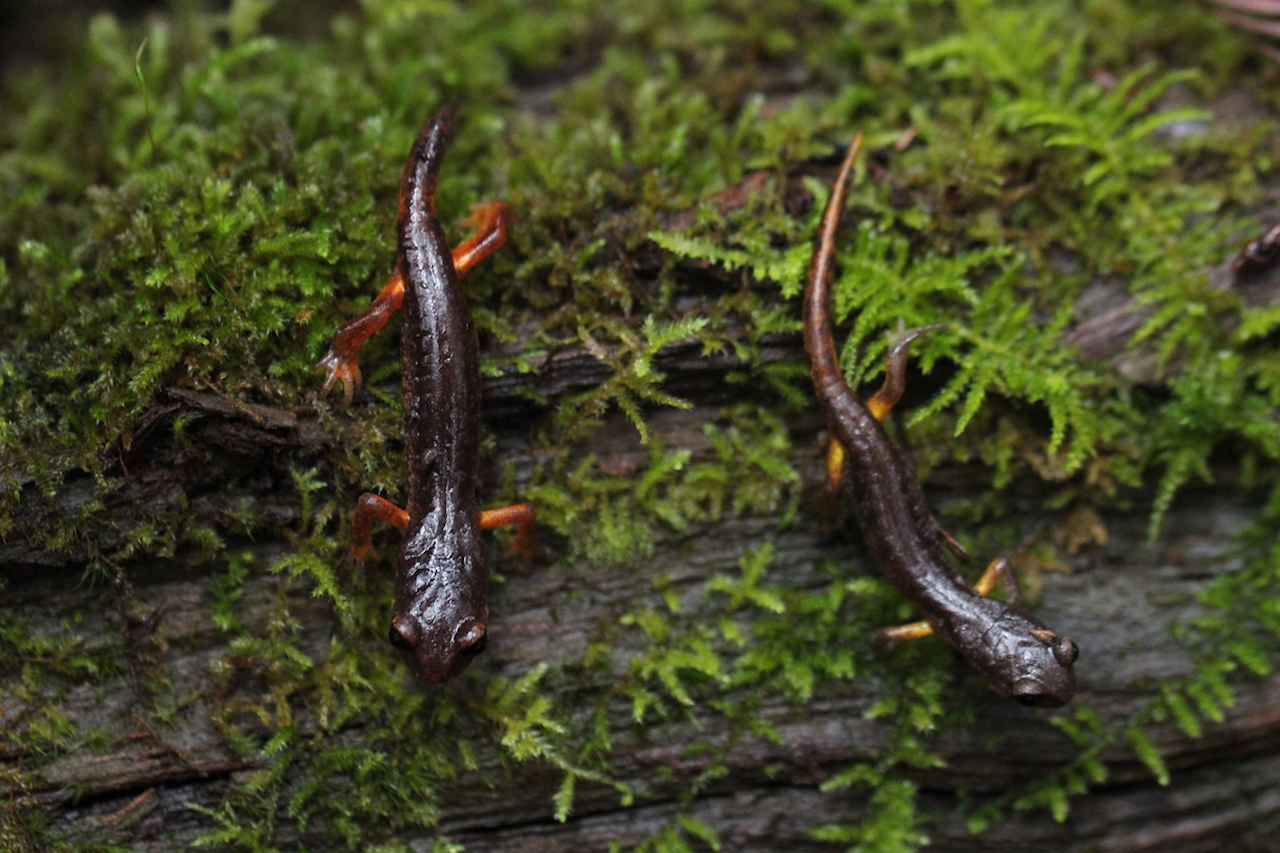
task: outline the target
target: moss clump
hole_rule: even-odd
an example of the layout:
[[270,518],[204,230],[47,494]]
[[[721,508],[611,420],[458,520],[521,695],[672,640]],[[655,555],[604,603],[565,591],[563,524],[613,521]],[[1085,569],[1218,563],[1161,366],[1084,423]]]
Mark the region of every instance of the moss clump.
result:
[[[971,817],[976,827],[1012,807],[1048,807],[1061,818],[1072,795],[1105,775],[1101,749],[1125,737],[1158,774],[1166,773],[1141,726],[1170,717],[1191,733],[1230,704],[1233,667],[1264,675],[1276,666],[1276,593],[1280,374],[1273,340],[1280,312],[1246,310],[1234,292],[1213,287],[1207,272],[1238,242],[1276,156],[1266,121],[1243,133],[1174,102],[1203,103],[1226,83],[1262,88],[1233,37],[1191,4],[988,0],[797,3],[369,0],[308,45],[270,34],[267,3],[237,0],[224,15],[184,12],[131,27],[96,17],[68,67],[9,75],[0,107],[0,534],[86,555],[90,577],[125,594],[128,559],[189,554],[217,579],[213,614],[235,655],[214,668],[225,685],[244,669],[264,687],[254,701],[233,705],[210,693],[229,748],[260,762],[208,816],[207,844],[274,850],[282,829],[322,832],[332,845],[367,849],[437,820],[441,791],[483,751],[554,767],[563,780],[552,809],[563,818],[580,779],[618,786],[607,759],[620,709],[638,726],[673,717],[729,720],[738,736],[777,736],[754,710],[769,695],[804,704],[818,691],[869,673],[885,679],[886,697],[871,713],[892,721],[890,747],[828,783],[868,791],[868,811],[853,823],[814,827],[819,838],[881,853],[917,846],[923,820],[901,768],[933,765],[929,734],[946,723],[944,653],[923,646],[892,668],[854,652],[897,601],[881,582],[827,577],[820,589],[794,590],[769,579],[767,548],[694,593],[715,613],[710,623],[688,619],[668,582],[572,666],[492,682],[477,696],[414,693],[377,644],[387,581],[340,575],[339,519],[358,488],[401,489],[398,402],[381,395],[351,427],[361,438],[333,451],[322,473],[300,465],[287,519],[232,513],[192,526],[189,495],[124,517],[103,502],[128,480],[117,462],[165,387],[208,389],[237,404],[314,410],[334,432],[343,417],[319,402],[312,366],[337,323],[364,305],[389,267],[394,196],[404,150],[430,107],[463,90],[467,107],[440,189],[440,210],[462,214],[470,201],[506,196],[519,217],[508,249],[472,273],[467,284],[493,369],[533,369],[548,352],[585,346],[612,371],[595,391],[553,400],[528,493],[551,530],[571,534],[555,557],[613,561],[644,553],[655,538],[744,512],[790,520],[799,497],[783,419],[809,400],[803,365],[761,365],[758,346],[765,335],[798,330],[796,305],[817,214],[788,211],[788,182],[865,127],[872,152],[842,249],[837,313],[854,320],[843,358],[853,382],[874,377],[887,327],[945,322],[916,349],[921,367],[947,376],[910,423],[924,463],[977,458],[991,471],[992,502],[970,512],[985,521],[1018,478],[1053,481],[1058,506],[1108,506],[1154,481],[1153,532],[1180,485],[1206,473],[1214,449],[1232,447],[1251,482],[1271,495],[1259,515],[1248,568],[1204,593],[1214,616],[1185,629],[1202,662],[1194,678],[1162,686],[1151,706],[1112,726],[1083,709],[1057,723],[1082,749],[1063,771]],[[635,474],[605,475],[571,445],[617,407],[648,437],[648,406],[681,404],[664,389],[653,358],[663,344],[686,338],[743,357],[743,377],[774,389],[779,416],[729,408],[700,456],[656,440]],[[97,740],[68,728],[59,704],[72,681],[105,679],[133,662],[97,659],[74,635],[43,640],[13,621],[0,630],[5,690],[34,709],[2,738],[32,766]],[[1147,314],[1133,344],[1152,351],[1159,392],[1059,345],[1085,288],[1112,277]],[[308,591],[323,599],[337,626],[328,649],[305,649],[289,601]],[[236,614],[248,580],[274,575],[278,605],[266,625],[244,625]],[[685,809],[647,848],[716,846],[715,831]],[[379,336],[364,359],[374,391],[398,370],[391,335]],[[152,678],[146,712],[162,723],[180,703],[163,677]],[[284,556],[224,547],[245,532],[291,541]],[[733,273],[725,288],[689,287],[688,258]],[[725,212],[716,201],[759,169],[770,174],[748,201]],[[682,791],[686,807],[724,767],[718,758]],[[58,516],[57,493],[82,489],[76,512]],[[14,809],[0,816],[2,832],[27,833]]]

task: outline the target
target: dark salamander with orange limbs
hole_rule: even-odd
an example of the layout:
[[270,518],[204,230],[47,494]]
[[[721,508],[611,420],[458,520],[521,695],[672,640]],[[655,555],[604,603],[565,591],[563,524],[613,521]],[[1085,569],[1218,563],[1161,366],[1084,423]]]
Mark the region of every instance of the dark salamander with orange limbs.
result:
[[[888,577],[924,614],[924,621],[877,632],[877,646],[934,634],[956,648],[997,693],[1031,707],[1058,707],[1069,701],[1076,691],[1072,666],[1077,656],[1077,647],[1032,616],[1018,601],[1016,583],[1004,559],[996,559],[973,588],[966,584],[953,566],[950,554],[968,560],[965,551],[943,530],[930,513],[913,470],[880,424],[902,395],[908,344],[930,328],[901,331],[891,337],[884,387],[865,403],[848,387],[841,372],[834,343],[830,308],[838,225],[847,196],[849,178],[861,144],[860,134],[851,146],[831,192],[808,273],[804,302],[804,333],[812,381],[824,407],[833,441],[828,463],[828,486],[846,484],[859,526],[874,557]],[[987,597],[998,583],[1005,586],[1007,601]]]
[[396,269],[369,310],[340,327],[321,365],[327,372],[323,393],[342,380],[348,402],[360,377],[356,351],[398,308],[402,308],[402,362],[409,505],[403,510],[371,492],[361,496],[352,522],[351,553],[358,561],[369,552],[371,527],[379,519],[400,528],[405,537],[395,565],[395,588],[389,639],[421,679],[441,683],[456,677],[487,644],[487,555],[480,529],[510,524],[520,525],[516,549],[530,550],[535,513],[528,503],[481,512],[476,499],[480,434],[480,382],[477,334],[458,282],[459,276],[505,243],[508,214],[502,201],[474,206],[468,223],[477,231],[456,249],[450,251],[434,204],[438,178],[457,103],[439,110],[423,128],[412,147],[402,179],[397,220],[398,246]]

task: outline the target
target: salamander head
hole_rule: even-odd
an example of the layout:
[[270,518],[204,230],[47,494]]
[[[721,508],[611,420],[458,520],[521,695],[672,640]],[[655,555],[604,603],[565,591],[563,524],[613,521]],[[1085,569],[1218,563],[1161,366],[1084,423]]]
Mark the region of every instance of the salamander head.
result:
[[455,556],[450,560],[439,560],[439,551],[419,562],[410,563],[411,570],[399,573],[388,638],[416,675],[428,682],[443,683],[456,677],[486,648],[488,611],[486,599],[487,573],[482,564]]
[[1019,637],[1014,654],[1001,660],[995,678],[987,678],[999,693],[1027,707],[1054,708],[1066,704],[1075,694],[1075,682],[1072,666],[1078,655],[1078,647],[1068,638],[1042,628],[1030,630],[1025,637]]
[[487,646],[488,636],[484,621],[467,619],[455,624],[453,630],[432,630],[433,626],[429,626],[416,622],[410,616],[400,616],[393,619],[388,634],[388,639],[418,676],[428,682],[441,683],[450,681],[459,675]]
[[975,594],[964,607],[952,610],[931,621],[935,633],[958,650],[996,693],[1028,707],[1053,708],[1062,706],[1073,698],[1076,688],[1072,667],[1079,651],[1070,639],[1054,632],[1018,604]]

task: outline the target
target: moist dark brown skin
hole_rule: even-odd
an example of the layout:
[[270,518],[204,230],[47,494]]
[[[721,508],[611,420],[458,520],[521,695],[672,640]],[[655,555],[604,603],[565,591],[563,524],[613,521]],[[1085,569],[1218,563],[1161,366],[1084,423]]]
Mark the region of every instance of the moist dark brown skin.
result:
[[[804,300],[804,339],[811,363],[810,374],[818,397],[826,409],[829,430],[845,449],[843,480],[859,526],[873,556],[892,583],[919,607],[933,632],[958,650],[997,693],[1033,707],[1058,707],[1069,701],[1076,691],[1072,667],[1077,652],[1070,640],[1054,633],[1015,601],[1002,601],[979,594],[958,575],[948,553],[950,539],[928,512],[919,482],[870,409],[845,383],[833,339],[830,306],[837,232],[859,143],[856,139],[833,187],[810,266]],[[905,361],[905,345],[914,334],[910,333],[893,347],[903,354],[897,366],[899,374]]]
[[479,459],[481,385],[476,329],[459,285],[458,274],[435,207],[435,190],[456,103],[439,110],[418,135],[405,167],[397,221],[399,267],[405,283],[402,313],[402,367],[408,490],[408,525],[402,549],[395,563],[395,593],[392,610],[391,639],[425,680],[446,681],[458,675],[482,648],[486,638],[488,569],[475,489]]
[[477,231],[452,252],[447,244],[435,206],[435,191],[456,103],[439,110],[425,125],[413,145],[403,174],[397,220],[398,246],[396,270],[368,310],[339,328],[320,366],[327,371],[323,394],[340,380],[348,403],[361,377],[356,353],[396,310],[402,310],[402,367],[408,495],[408,507],[403,510],[374,493],[362,494],[352,521],[351,554],[358,561],[368,553],[371,527],[376,519],[395,525],[406,535],[394,568],[396,580],[389,639],[419,676],[434,683],[454,679],[486,645],[488,567],[481,529],[509,524],[521,526],[514,548],[527,555],[533,551],[534,510],[528,503],[481,512],[476,497],[480,427],[480,376],[476,330],[459,286],[459,275],[505,243],[508,214],[503,202],[474,205],[470,219]]

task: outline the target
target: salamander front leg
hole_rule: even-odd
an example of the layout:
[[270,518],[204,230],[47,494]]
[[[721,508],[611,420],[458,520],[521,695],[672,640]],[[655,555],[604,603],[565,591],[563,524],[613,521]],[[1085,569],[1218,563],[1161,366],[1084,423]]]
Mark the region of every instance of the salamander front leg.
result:
[[500,508],[481,511],[479,524],[482,529],[487,529],[514,524],[518,526],[516,536],[512,544],[512,550],[518,555],[526,557],[533,556],[537,549],[536,534],[536,513],[532,504],[523,503]]
[[816,497],[817,511],[822,518],[833,527],[837,526],[839,515],[839,495],[842,485],[845,454],[844,447],[833,437],[829,440],[826,457],[824,481]]
[[974,586],[975,591],[984,596],[989,596],[998,584],[1004,587],[1006,600],[1015,603],[1020,601],[1020,591],[1016,579],[1008,562],[1005,558],[1001,557],[992,561]]
[[876,630],[871,637],[872,652],[878,656],[884,656],[899,642],[931,636],[934,631],[930,623],[924,620],[920,621]]
[[356,562],[362,561],[367,555],[370,549],[370,539],[373,523],[380,520],[392,525],[404,533],[408,526],[408,513],[387,500],[372,493],[365,493],[359,498],[352,522],[350,549],[351,558]]
[[[1004,587],[1006,600],[1018,603],[1020,596],[1016,580],[1006,559],[1002,557],[993,560],[984,573],[974,585],[974,590],[984,596],[989,596],[998,584]],[[881,629],[874,632],[871,638],[872,650],[878,655],[883,655],[899,642],[931,636],[933,632],[931,624],[925,620]]]

